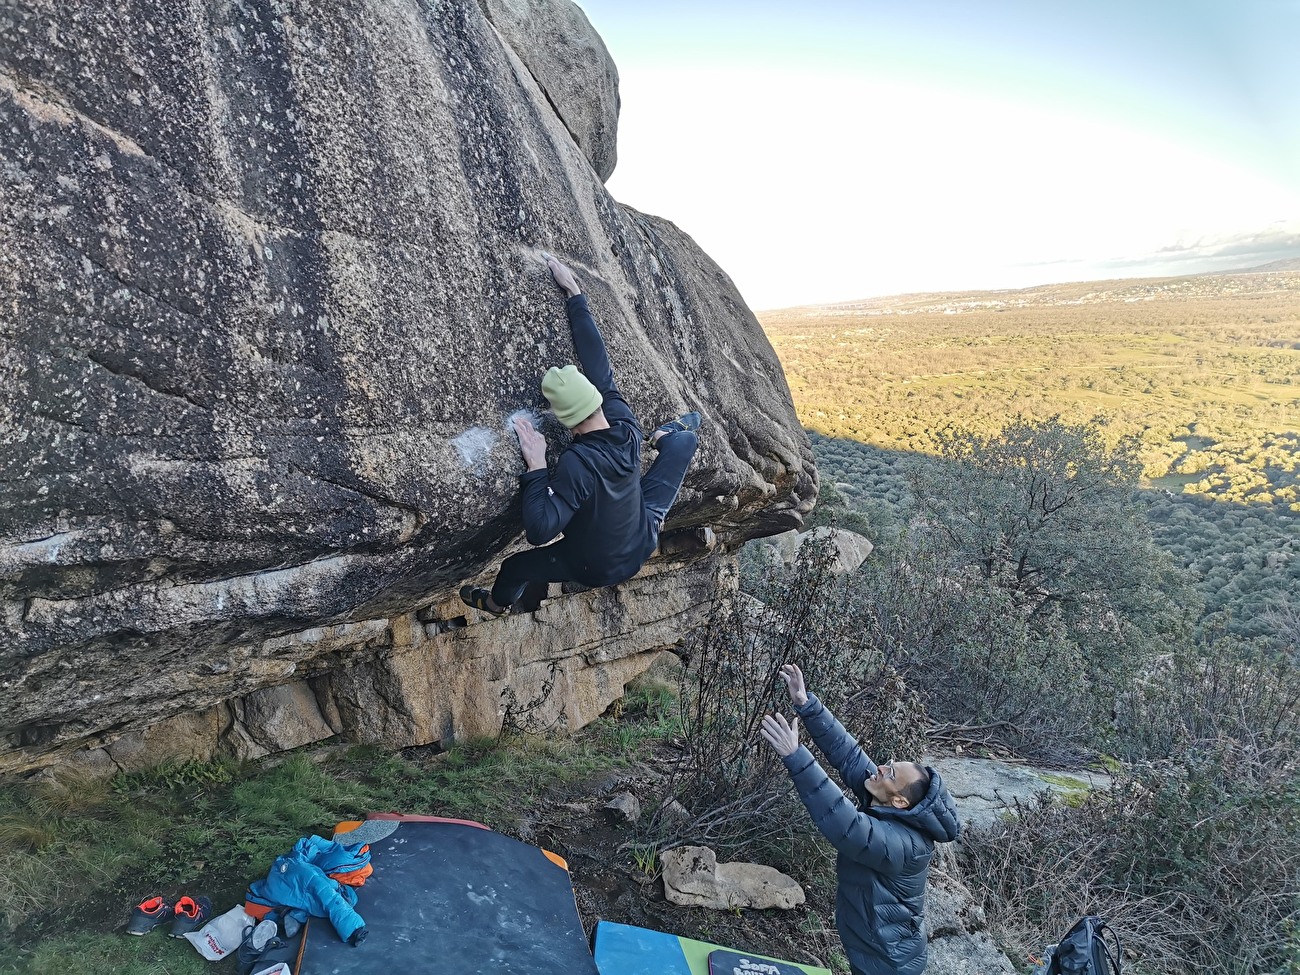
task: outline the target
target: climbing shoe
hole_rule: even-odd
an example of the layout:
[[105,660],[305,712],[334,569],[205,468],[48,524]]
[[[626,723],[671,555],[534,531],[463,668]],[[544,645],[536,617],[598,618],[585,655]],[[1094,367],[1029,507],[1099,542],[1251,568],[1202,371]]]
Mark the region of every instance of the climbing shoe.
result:
[[507,612],[509,608],[496,611],[489,608],[488,603],[490,591],[486,589],[467,585],[462,587],[459,592],[461,600],[467,605],[480,611],[495,616],[501,616]]
[[651,434],[647,441],[647,445],[657,449],[657,439],[653,434],[661,432],[667,434],[684,431],[694,431],[699,429],[702,418],[700,413],[693,411],[684,414],[676,420],[669,421],[656,428]]
[[187,895],[182,897],[174,906],[174,916],[168,934],[174,938],[179,938],[201,927],[210,919],[212,912],[211,901],[206,897],[191,898]]
[[155,896],[145,900],[136,906],[126,929],[128,935],[143,936],[174,917],[174,908],[160,896]]

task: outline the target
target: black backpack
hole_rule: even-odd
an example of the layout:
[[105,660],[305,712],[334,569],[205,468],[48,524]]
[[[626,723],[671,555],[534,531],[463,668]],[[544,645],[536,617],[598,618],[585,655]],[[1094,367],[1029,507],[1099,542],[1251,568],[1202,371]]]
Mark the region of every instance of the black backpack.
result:
[[[1107,924],[1105,919],[1097,916],[1087,916],[1080,919],[1049,953],[1046,960],[1045,975],[1120,975],[1121,945],[1117,934]],[[1113,953],[1105,939],[1106,931],[1114,941]]]

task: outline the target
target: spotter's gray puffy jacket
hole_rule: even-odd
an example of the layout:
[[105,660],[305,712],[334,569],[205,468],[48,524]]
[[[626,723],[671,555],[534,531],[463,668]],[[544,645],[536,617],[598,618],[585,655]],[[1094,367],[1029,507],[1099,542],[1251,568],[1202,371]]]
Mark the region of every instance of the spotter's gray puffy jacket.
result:
[[816,826],[837,850],[836,925],[855,975],[921,975],[926,967],[927,944],[924,923],[926,881],[935,843],[957,840],[960,830],[956,808],[937,771],[928,767],[931,783],[925,798],[911,809],[872,805],[863,783],[878,769],[844,728],[812,693],[805,706],[797,710],[810,736],[858,799],[859,809],[829,777],[804,745],[783,760]]

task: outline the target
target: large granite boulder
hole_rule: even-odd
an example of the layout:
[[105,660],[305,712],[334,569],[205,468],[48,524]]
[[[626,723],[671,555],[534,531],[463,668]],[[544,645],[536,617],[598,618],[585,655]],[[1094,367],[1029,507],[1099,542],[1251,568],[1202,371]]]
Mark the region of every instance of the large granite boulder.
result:
[[[578,86],[561,89],[566,51],[529,52],[536,15],[516,0],[489,2],[496,24],[471,0],[304,3],[59,4],[22,0],[0,7],[0,477],[0,771],[34,768],[77,745],[100,745],[186,710],[247,696],[339,657],[338,633],[387,625],[489,568],[520,530],[516,476],[521,466],[506,420],[517,409],[541,409],[540,373],[574,357],[558,295],[539,257],[544,249],[572,263],[602,323],[624,393],[648,424],[693,408],[705,414],[702,444],[668,528],[709,525],[725,545],[795,526],[816,495],[815,470],[777,359],[728,277],[675,226],[612,201],[600,178],[614,163],[608,106],[575,123]],[[608,59],[584,55],[575,72],[613,79]],[[541,20],[581,17],[559,0],[547,0]]]
[[832,559],[829,568],[832,574],[841,575],[853,572],[863,564],[874,549],[873,543],[863,535],[844,529],[819,526],[804,532],[791,530],[751,544],[759,546],[767,546],[781,563],[788,567],[796,561],[804,544],[829,544]]
[[486,13],[501,37],[518,56],[602,181],[608,180],[617,165],[616,136],[620,104],[617,69],[600,36],[594,31],[582,10],[568,0],[483,0]]
[[[135,772],[168,760],[209,759],[218,753],[253,759],[339,735],[393,750],[493,736],[508,726],[531,732],[586,725],[623,695],[625,685],[661,660],[685,628],[705,621],[715,592],[732,576],[724,559],[702,559],[686,564],[655,564],[623,587],[555,595],[536,613],[499,618],[466,616],[453,595],[409,614],[293,633],[253,647],[229,645],[209,649],[204,671],[168,685],[182,711],[136,730],[113,729],[88,739],[95,746],[74,751],[67,760],[90,773]],[[154,693],[141,694],[142,708],[156,705]],[[12,762],[24,753],[11,751],[6,758]]]

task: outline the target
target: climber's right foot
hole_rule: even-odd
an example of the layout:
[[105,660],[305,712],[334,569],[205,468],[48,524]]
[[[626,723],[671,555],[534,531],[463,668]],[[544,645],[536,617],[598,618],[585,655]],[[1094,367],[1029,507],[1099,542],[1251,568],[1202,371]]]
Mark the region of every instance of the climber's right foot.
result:
[[666,422],[658,427],[652,432],[648,442],[649,446],[657,448],[659,440],[672,433],[699,430],[702,418],[699,412],[692,411],[682,415],[679,419]]
[[511,610],[515,613],[533,613],[540,609],[543,601],[547,598],[549,591],[549,583],[528,582],[521,594],[511,606]]

